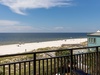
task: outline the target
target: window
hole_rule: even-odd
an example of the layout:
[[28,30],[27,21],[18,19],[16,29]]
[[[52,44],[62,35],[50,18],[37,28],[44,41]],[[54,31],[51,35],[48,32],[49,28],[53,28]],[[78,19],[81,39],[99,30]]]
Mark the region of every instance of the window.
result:
[[94,43],[96,43],[96,39],[94,37],[93,42]]
[[96,43],[96,38],[89,38],[88,41],[90,43]]

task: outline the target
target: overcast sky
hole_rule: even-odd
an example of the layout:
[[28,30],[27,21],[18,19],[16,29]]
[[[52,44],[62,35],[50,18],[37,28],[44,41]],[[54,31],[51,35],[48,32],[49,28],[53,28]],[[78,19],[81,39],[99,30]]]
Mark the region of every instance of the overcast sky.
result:
[[39,32],[96,32],[94,31],[100,30],[100,0],[0,0],[0,33],[5,32]]

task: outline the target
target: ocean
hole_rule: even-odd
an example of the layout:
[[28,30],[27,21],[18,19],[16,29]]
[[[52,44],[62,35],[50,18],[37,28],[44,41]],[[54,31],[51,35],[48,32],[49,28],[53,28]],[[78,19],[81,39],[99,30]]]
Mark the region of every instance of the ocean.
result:
[[87,37],[87,33],[0,33],[0,45],[14,44],[22,43],[26,43],[39,42],[48,41],[59,40],[73,38],[86,38]]

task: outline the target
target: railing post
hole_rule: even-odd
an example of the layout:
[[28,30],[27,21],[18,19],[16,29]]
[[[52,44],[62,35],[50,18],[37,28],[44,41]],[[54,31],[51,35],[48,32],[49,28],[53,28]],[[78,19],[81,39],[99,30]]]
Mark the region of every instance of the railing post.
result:
[[98,62],[98,47],[96,47],[96,65],[97,71],[96,69],[97,73],[96,74],[98,75],[98,65],[99,67]]
[[71,60],[70,67],[70,72],[71,74],[69,75],[72,75],[73,63],[73,49],[70,50],[71,57],[70,62]]
[[34,59],[33,60],[34,67],[33,65],[34,72],[33,75],[36,75],[36,53],[34,53],[33,56]]

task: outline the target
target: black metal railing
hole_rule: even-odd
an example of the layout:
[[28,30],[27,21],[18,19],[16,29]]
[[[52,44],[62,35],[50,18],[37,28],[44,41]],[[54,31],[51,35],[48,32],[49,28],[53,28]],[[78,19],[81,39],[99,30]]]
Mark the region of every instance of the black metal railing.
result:
[[73,70],[77,70],[78,69],[84,71],[86,73],[93,75],[100,75],[100,59],[99,59],[100,57],[99,46],[95,46],[97,47],[88,47],[80,48],[66,49],[54,50],[44,51],[34,52],[22,53],[16,54],[4,55],[0,55],[0,75],[67,75],[65,74],[73,75]]

